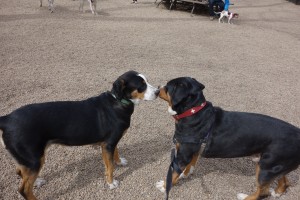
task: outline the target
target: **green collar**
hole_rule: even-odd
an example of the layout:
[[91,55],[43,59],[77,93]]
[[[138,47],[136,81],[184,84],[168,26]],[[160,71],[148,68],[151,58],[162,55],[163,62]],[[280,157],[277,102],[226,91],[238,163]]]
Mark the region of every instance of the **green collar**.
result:
[[121,102],[122,104],[127,105],[133,104],[133,102],[129,100],[125,99],[120,99],[122,100],[117,99],[115,95],[113,93],[109,92],[116,100]]
[[121,98],[120,102],[126,105],[129,105],[133,103],[129,100],[123,99],[122,100]]

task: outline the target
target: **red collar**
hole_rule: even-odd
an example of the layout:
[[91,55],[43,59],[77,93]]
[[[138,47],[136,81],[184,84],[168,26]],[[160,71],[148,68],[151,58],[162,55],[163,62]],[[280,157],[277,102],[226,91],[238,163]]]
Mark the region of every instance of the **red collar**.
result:
[[178,115],[173,115],[173,116],[176,120],[180,120],[179,119],[194,115],[196,113],[203,109],[206,105],[206,102],[203,103],[199,106],[194,107]]

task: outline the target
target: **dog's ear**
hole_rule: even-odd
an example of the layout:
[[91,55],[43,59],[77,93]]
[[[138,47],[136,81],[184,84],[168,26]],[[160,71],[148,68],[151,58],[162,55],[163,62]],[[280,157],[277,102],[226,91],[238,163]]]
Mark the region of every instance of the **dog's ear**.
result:
[[111,91],[116,97],[118,99],[122,99],[124,95],[124,91],[123,91],[125,87],[125,81],[123,79],[119,78],[113,83],[113,87]]
[[197,79],[192,78],[189,80],[191,80],[190,82],[192,86],[191,85],[190,94],[195,94],[199,93],[199,89],[201,91],[206,87],[201,83],[196,80]]

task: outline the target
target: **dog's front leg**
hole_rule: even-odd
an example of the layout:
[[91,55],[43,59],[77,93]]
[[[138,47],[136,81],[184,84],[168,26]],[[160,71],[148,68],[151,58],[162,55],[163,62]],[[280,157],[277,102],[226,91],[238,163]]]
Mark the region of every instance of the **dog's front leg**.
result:
[[228,20],[228,24],[231,24],[231,21],[232,17],[229,17]]
[[114,189],[118,187],[119,182],[118,181],[113,179],[113,173],[114,169],[113,162],[113,156],[114,148],[116,148],[111,146],[111,145],[106,144],[102,144],[101,146],[102,150],[102,156],[104,161],[106,172],[105,171],[106,179],[106,180],[108,184],[110,189]]
[[187,178],[188,176],[193,174],[195,167],[195,166],[197,162],[199,157],[199,153],[195,154],[194,153],[192,160],[186,167],[182,173],[180,175],[179,179],[183,178]]
[[117,147],[116,146],[114,153],[114,162],[118,165],[122,166],[126,166],[128,163],[128,161],[124,158],[119,156],[119,152]]
[[[156,186],[161,192],[165,192],[166,190],[166,182],[168,181],[166,181],[160,180],[162,181],[158,181],[156,184]],[[174,185],[178,182],[180,178],[180,174],[178,173],[173,169],[172,176],[172,185]],[[180,144],[178,143],[176,143],[176,152],[177,152],[180,146]]]
[[[166,181],[160,180],[162,181],[158,181],[156,184],[156,187],[162,192],[164,192],[162,193],[166,192]],[[179,174],[175,171],[173,171],[172,176],[172,185],[173,185],[177,184],[180,178],[180,174]]]

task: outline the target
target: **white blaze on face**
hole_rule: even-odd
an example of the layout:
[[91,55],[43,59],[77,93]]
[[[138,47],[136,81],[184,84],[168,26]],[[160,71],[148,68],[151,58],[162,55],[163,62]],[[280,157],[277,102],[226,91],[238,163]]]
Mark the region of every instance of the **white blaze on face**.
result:
[[147,80],[144,75],[140,74],[138,76],[142,77],[144,80],[147,86],[144,96],[143,100],[153,100],[157,98],[156,91],[157,93],[158,89],[154,87],[147,82]]

